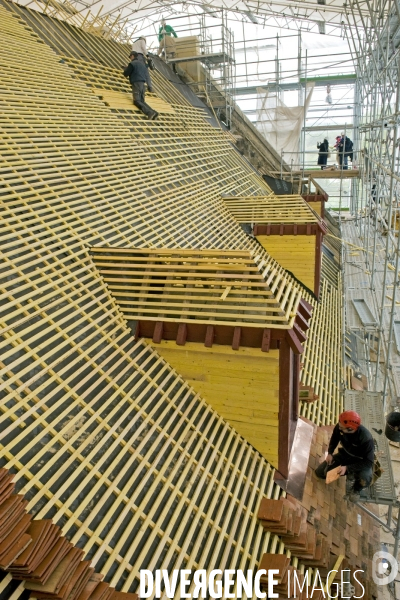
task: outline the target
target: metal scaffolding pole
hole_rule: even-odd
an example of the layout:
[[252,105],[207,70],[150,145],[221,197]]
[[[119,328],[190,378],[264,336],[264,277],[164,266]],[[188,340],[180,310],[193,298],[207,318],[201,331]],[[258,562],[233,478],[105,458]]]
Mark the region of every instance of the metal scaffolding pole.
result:
[[[382,277],[383,283],[380,305],[378,309],[379,319],[377,356],[374,380],[374,390],[378,389],[378,380],[380,373],[380,358],[385,343],[385,395],[390,385],[390,347],[395,315],[396,297],[396,283],[391,298],[390,321],[388,339],[384,339],[383,325],[385,316],[388,312],[385,308],[389,267],[393,270],[393,260],[397,263],[399,248],[398,238],[395,231],[398,215],[393,214],[393,201],[397,184],[395,178],[398,171],[396,141],[398,135],[399,91],[398,55],[392,41],[400,30],[400,24],[398,7],[394,10],[395,3],[391,0],[385,5],[387,18],[383,18],[383,13],[377,12],[378,0],[366,0],[369,18],[361,14],[360,2],[357,0],[352,9],[353,20],[357,9],[364,31],[350,29],[352,47],[352,56],[356,57],[357,93],[355,104],[361,106],[358,122],[360,134],[355,136],[360,149],[360,168],[362,156],[364,163],[362,173],[361,195],[362,209],[361,214],[357,211],[355,216],[360,216],[359,231],[363,238],[367,270],[371,273],[370,288],[374,292],[377,281],[377,243],[379,231],[386,235],[385,259]],[[393,138],[389,137],[391,127],[393,132]],[[358,208],[358,200],[354,203]]]
[[[400,395],[400,376],[395,374],[392,366],[398,359],[393,347],[395,322],[397,313],[400,260],[400,214],[399,210],[400,178],[399,149],[400,137],[400,8],[397,0],[355,0],[349,7],[347,36],[355,66],[356,77],[354,107],[354,141],[357,149],[358,165],[361,176],[359,190],[353,184],[353,199],[351,208],[356,221],[356,229],[364,249],[365,263],[369,282],[365,284],[377,312],[377,330],[363,330],[363,337],[368,340],[366,363],[372,390],[382,394],[382,415],[394,408]],[[399,508],[397,497],[393,493],[386,524],[359,502],[358,506],[392,533],[394,538],[393,555],[397,559],[400,542],[400,509],[397,521],[393,518],[393,508]],[[376,356],[370,357],[371,347]],[[362,27],[353,27],[358,22]]]
[[[384,271],[383,277],[382,294],[379,327],[379,334],[377,354],[377,360],[375,378],[377,382],[378,377],[379,363],[382,344],[383,330],[384,308],[386,293],[388,266],[388,262],[391,240],[391,236],[387,235],[386,240],[386,245]],[[390,177],[389,202],[388,223],[391,224],[393,215],[393,198],[395,183],[394,177]],[[398,78],[396,94],[396,112],[398,112],[400,108],[400,75]],[[392,162],[391,166],[392,174],[394,174],[396,166],[396,151],[394,150],[392,154]],[[398,140],[399,128],[397,120],[394,129],[394,140]],[[394,283],[394,290],[396,289],[396,285]],[[377,386],[375,384],[375,392]],[[389,356],[389,351],[386,355]]]
[[[306,140],[305,136],[306,114],[306,110],[307,88],[307,64],[308,52],[306,49],[305,56],[305,60],[304,83],[304,90],[303,103],[304,109],[303,124],[302,147],[303,152],[302,169],[302,180],[304,180],[305,162]],[[303,191],[300,187],[300,193]]]

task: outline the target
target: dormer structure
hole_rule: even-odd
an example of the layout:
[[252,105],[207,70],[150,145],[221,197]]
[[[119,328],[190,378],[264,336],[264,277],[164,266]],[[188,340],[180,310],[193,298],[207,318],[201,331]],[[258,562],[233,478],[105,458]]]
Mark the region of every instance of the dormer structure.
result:
[[327,193],[322,190],[316,183],[313,179],[313,183],[316,188],[315,193],[303,194],[302,197],[309,204],[310,204],[314,211],[323,219],[325,218],[325,205],[329,197]]
[[262,251],[200,250],[93,247],[91,251],[95,263],[127,320],[136,322],[136,335],[147,339],[174,368],[279,471],[282,477],[287,477],[289,461],[298,417],[300,361],[312,308],[302,297],[302,289],[279,265]]
[[250,224],[253,234],[272,257],[281,265],[288,270],[319,298],[321,271],[321,252],[323,236],[327,230],[325,223],[301,196],[271,196],[227,197],[223,197],[223,201],[227,209],[240,224]]

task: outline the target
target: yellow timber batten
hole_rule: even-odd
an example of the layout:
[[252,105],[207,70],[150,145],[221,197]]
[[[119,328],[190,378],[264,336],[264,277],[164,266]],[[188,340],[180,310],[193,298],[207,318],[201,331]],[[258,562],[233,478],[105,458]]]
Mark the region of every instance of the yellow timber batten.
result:
[[276,196],[272,194],[265,196],[225,197],[222,198],[225,205],[234,218],[240,223],[285,224],[293,224],[316,223],[320,222],[320,218],[305,200],[300,196]]
[[225,252],[220,250],[145,250],[134,248],[93,247],[91,251],[96,265],[127,318],[145,320],[179,321],[185,323],[256,327],[292,328],[301,297],[301,290],[288,278],[274,268],[274,263],[261,253],[255,256],[248,251]]

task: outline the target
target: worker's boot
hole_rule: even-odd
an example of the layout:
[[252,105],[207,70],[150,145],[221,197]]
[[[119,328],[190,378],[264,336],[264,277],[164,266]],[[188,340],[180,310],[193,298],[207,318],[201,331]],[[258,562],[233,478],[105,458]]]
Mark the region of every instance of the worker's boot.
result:
[[347,476],[346,487],[346,492],[345,499],[346,499],[352,502],[358,502],[360,499],[360,490],[357,484],[354,473],[350,472]]
[[348,494],[347,499],[351,502],[358,502],[360,499],[360,493],[356,491],[353,490]]

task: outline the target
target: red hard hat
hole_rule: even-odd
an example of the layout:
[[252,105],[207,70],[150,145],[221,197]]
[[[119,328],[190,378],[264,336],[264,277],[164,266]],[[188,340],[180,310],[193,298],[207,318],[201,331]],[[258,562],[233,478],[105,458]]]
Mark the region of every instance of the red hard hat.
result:
[[344,412],[339,415],[339,423],[345,427],[350,428],[356,430],[358,429],[361,423],[361,417],[357,412],[349,410]]

